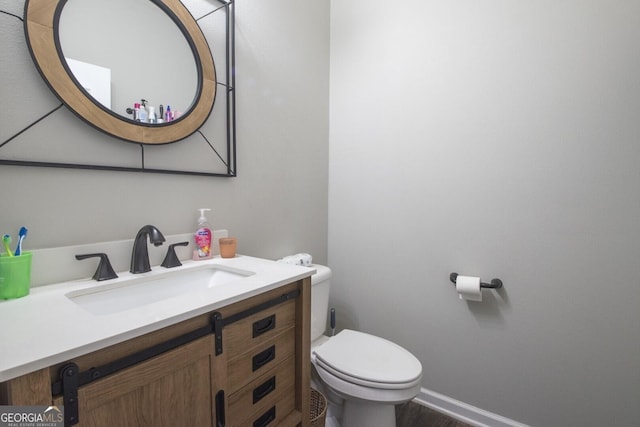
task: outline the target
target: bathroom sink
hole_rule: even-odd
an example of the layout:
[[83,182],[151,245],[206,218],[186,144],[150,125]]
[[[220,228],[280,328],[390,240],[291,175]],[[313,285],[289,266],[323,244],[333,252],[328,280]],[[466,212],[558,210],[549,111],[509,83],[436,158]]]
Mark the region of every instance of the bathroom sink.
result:
[[203,291],[253,275],[253,272],[233,269],[216,265],[209,265],[187,269],[164,271],[140,277],[123,278],[111,283],[74,291],[65,294],[66,297],[86,310],[95,314],[110,314],[140,307],[193,292]]

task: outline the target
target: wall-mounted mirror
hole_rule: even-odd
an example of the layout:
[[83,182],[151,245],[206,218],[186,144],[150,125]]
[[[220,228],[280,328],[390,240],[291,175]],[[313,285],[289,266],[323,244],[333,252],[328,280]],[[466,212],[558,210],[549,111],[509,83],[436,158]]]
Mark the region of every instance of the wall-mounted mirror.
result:
[[[25,30],[30,51],[38,70],[55,93],[73,112],[98,129],[124,140],[146,144],[161,144],[178,141],[194,133],[207,119],[212,110],[216,92],[216,80],[214,62],[206,40],[195,20],[179,0],[57,0],[47,1],[27,0],[25,6]],[[166,110],[169,105],[176,116],[173,121],[142,123],[126,111],[142,99],[154,106],[158,119],[160,103]]]

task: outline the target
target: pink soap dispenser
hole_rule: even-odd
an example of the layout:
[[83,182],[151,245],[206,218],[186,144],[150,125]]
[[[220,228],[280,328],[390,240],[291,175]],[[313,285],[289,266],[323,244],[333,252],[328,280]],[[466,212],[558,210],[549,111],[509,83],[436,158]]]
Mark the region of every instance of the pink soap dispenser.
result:
[[212,243],[213,235],[211,227],[205,216],[205,211],[211,211],[211,209],[205,208],[199,208],[200,216],[198,219],[198,223],[194,238],[196,250],[193,253],[193,260],[203,260],[212,258]]

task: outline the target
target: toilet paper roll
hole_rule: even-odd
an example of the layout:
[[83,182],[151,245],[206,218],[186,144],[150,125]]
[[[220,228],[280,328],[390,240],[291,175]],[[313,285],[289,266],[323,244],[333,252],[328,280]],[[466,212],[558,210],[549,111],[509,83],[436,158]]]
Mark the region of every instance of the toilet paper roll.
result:
[[312,257],[310,254],[306,253],[300,253],[293,256],[298,259],[299,265],[306,266],[310,266],[312,263]]
[[482,301],[482,295],[480,281],[480,277],[464,276],[458,275],[456,279],[456,289],[461,300],[474,301],[478,302]]
[[298,253],[300,254],[290,255],[278,260],[278,262],[289,264],[305,266],[309,266],[312,265],[312,255],[305,253]]
[[283,258],[278,260],[277,261],[282,263],[295,265],[296,263],[297,265],[297,259],[293,256],[287,256]]

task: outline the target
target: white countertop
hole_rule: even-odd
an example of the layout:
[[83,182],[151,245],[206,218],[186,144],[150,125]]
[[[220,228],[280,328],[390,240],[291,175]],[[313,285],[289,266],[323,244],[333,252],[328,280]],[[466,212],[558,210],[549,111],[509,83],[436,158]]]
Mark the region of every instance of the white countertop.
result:
[[[315,269],[241,255],[229,259],[215,258],[204,261],[184,261],[183,266],[169,269],[154,265],[151,272],[133,275],[128,272],[118,272],[119,278],[101,282],[90,279],[72,281],[32,288],[30,295],[14,300],[0,300],[0,382],[5,381],[144,334],[185,320],[309,276],[314,273]],[[256,273],[249,276],[209,288],[110,314],[93,314],[69,299],[66,294],[70,292],[139,277],[160,275],[164,272],[199,267],[206,264],[223,266]]]

